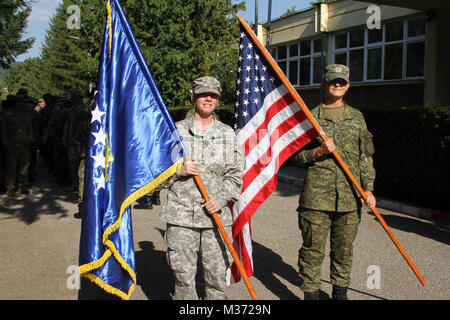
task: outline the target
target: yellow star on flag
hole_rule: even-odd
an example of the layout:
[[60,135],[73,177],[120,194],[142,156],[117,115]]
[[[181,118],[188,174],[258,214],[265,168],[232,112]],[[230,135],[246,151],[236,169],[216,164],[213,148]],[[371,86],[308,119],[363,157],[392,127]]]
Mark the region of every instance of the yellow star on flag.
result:
[[108,169],[110,165],[109,163],[114,161],[114,158],[111,153],[111,149],[109,145],[109,136],[107,133],[106,138],[106,143],[105,162],[105,180],[107,181],[109,180]]

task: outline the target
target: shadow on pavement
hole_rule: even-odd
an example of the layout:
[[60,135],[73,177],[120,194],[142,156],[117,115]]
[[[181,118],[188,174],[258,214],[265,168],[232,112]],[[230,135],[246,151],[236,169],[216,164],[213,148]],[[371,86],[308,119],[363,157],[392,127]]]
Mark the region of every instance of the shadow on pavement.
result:
[[87,278],[81,277],[80,282],[80,288],[81,288],[78,292],[78,300],[121,300],[118,296],[114,295],[108,293],[102,289],[100,287],[89,280]]
[[299,297],[289,290],[290,289],[277,278],[280,277],[298,287],[300,286],[300,279],[297,271],[290,265],[284,262],[283,261],[282,257],[270,249],[262,245],[257,242],[253,241],[253,253],[255,269],[254,272],[254,276],[271,292],[282,300],[296,300],[300,299]]
[[[414,217],[406,217],[395,215],[391,215],[383,214],[382,217],[390,228],[401,230],[406,232],[410,232],[418,234],[418,235],[432,239],[448,245],[450,245],[450,231],[443,229],[441,229],[434,225],[430,222],[428,223],[421,221]],[[378,223],[378,220],[372,212],[367,212],[375,219]]]
[[166,261],[166,252],[155,250],[153,242],[147,241],[141,241],[139,244],[140,250],[135,252],[136,262],[136,267],[137,285],[139,285],[146,296],[150,300],[171,300],[170,292],[173,292],[174,282],[173,274]]
[[34,195],[16,195],[12,197],[5,195],[0,195],[0,212],[11,215],[11,218],[17,218],[29,225],[33,223],[39,219],[39,215],[44,214],[50,214],[59,215],[59,219],[65,217],[69,214],[68,210],[64,208],[60,202],[69,202],[76,203],[76,193],[72,192],[65,192],[60,190],[56,187],[47,188],[35,187]]
[[278,183],[275,192],[276,192],[281,196],[285,197],[294,196],[299,196],[301,191],[301,187],[297,185],[287,183],[287,182],[278,179]]
[[77,203],[77,191],[67,191],[65,187],[60,187],[53,176],[49,173],[47,169],[43,164],[41,159],[39,158],[36,170],[36,176],[30,186],[34,190],[32,195],[16,194],[10,197],[4,193],[0,195],[0,212],[11,215],[11,218],[17,218],[29,225],[33,223],[39,219],[39,215],[46,214],[50,214],[59,215],[59,218],[66,217],[69,213],[67,209],[63,208],[62,203],[65,202]]
[[[139,250],[135,250],[136,274],[137,286],[140,286],[143,292],[149,300],[171,300],[170,292],[173,291],[174,282],[172,272],[167,264],[165,256],[165,251],[161,251],[155,250],[153,242],[149,241],[141,241],[139,244]],[[120,300],[120,298],[105,291],[98,286],[82,276],[81,281],[81,288],[78,295],[78,300]]]

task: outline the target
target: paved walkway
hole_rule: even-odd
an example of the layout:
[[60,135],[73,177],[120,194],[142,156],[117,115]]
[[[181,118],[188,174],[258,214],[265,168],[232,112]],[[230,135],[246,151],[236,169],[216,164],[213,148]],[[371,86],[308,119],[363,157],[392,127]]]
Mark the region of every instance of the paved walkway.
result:
[[[45,172],[40,172],[34,195],[10,198],[0,194],[0,299],[61,299],[66,300],[112,298],[82,279],[80,291],[72,288],[73,271],[78,263],[78,249],[81,221],[72,217],[76,210],[76,193],[61,190]],[[450,233],[448,227],[429,220],[390,210],[380,209],[382,215],[427,282],[426,288],[421,285],[373,215],[367,212],[363,216],[355,244],[354,263],[349,298],[362,300],[397,299],[401,300],[434,299],[450,299],[448,263],[450,259]],[[301,243],[301,238],[296,211],[299,190],[298,181],[284,180],[283,175],[302,174],[292,168],[281,170],[278,188],[256,213],[252,220],[253,250],[255,273],[250,279],[259,298],[263,300],[294,300],[303,299],[303,294],[300,290],[297,272],[297,258]],[[131,300],[168,300],[173,286],[173,278],[165,260],[166,247],[163,238],[165,226],[158,218],[160,207],[156,205],[153,210],[133,210],[133,231],[136,260],[137,286]],[[247,300],[251,298],[243,282],[230,286],[228,293],[229,298],[235,300]],[[329,280],[329,259],[327,255],[322,268],[322,287],[324,299],[332,292]],[[379,283],[368,281],[378,269]],[[162,201],[165,202],[165,192],[162,192]]]

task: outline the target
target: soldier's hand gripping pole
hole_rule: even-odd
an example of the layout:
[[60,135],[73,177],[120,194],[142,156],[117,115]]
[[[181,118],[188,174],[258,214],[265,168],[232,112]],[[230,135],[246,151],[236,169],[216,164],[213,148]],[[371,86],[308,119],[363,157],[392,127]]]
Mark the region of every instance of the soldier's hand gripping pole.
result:
[[[223,226],[217,213],[213,213],[213,218],[232,256],[237,267],[248,290],[253,300],[258,300],[257,296],[251,284],[236,252]],[[196,183],[203,197],[206,202],[210,200],[210,197],[206,190],[206,189],[200,177],[201,176],[193,176]],[[192,159],[188,156],[186,156],[187,161]]]

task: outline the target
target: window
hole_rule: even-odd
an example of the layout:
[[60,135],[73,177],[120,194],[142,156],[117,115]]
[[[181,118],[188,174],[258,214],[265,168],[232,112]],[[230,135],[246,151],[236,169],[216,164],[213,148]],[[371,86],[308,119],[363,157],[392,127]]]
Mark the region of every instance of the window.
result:
[[422,18],[412,18],[399,20],[390,21],[383,24],[381,29],[374,29],[370,30],[362,27],[343,32],[336,33],[333,37],[333,52],[332,57],[333,63],[343,64],[350,67],[350,81],[355,82],[415,79],[424,78],[425,59],[426,21]]
[[323,69],[322,68],[322,39],[314,39],[310,40],[303,40],[293,44],[279,46],[275,48],[271,49],[271,53],[277,62],[278,65],[283,71],[291,83],[296,86],[306,86],[320,83],[322,78]]
[[382,49],[380,48],[371,48],[367,50],[367,80],[381,79],[381,73],[382,53]]
[[309,85],[310,83],[311,66],[310,65],[310,58],[304,58],[300,59],[300,85]]
[[406,56],[407,60],[407,64],[406,77],[424,77],[424,68],[425,46],[425,42],[416,42],[407,44],[407,54]]

